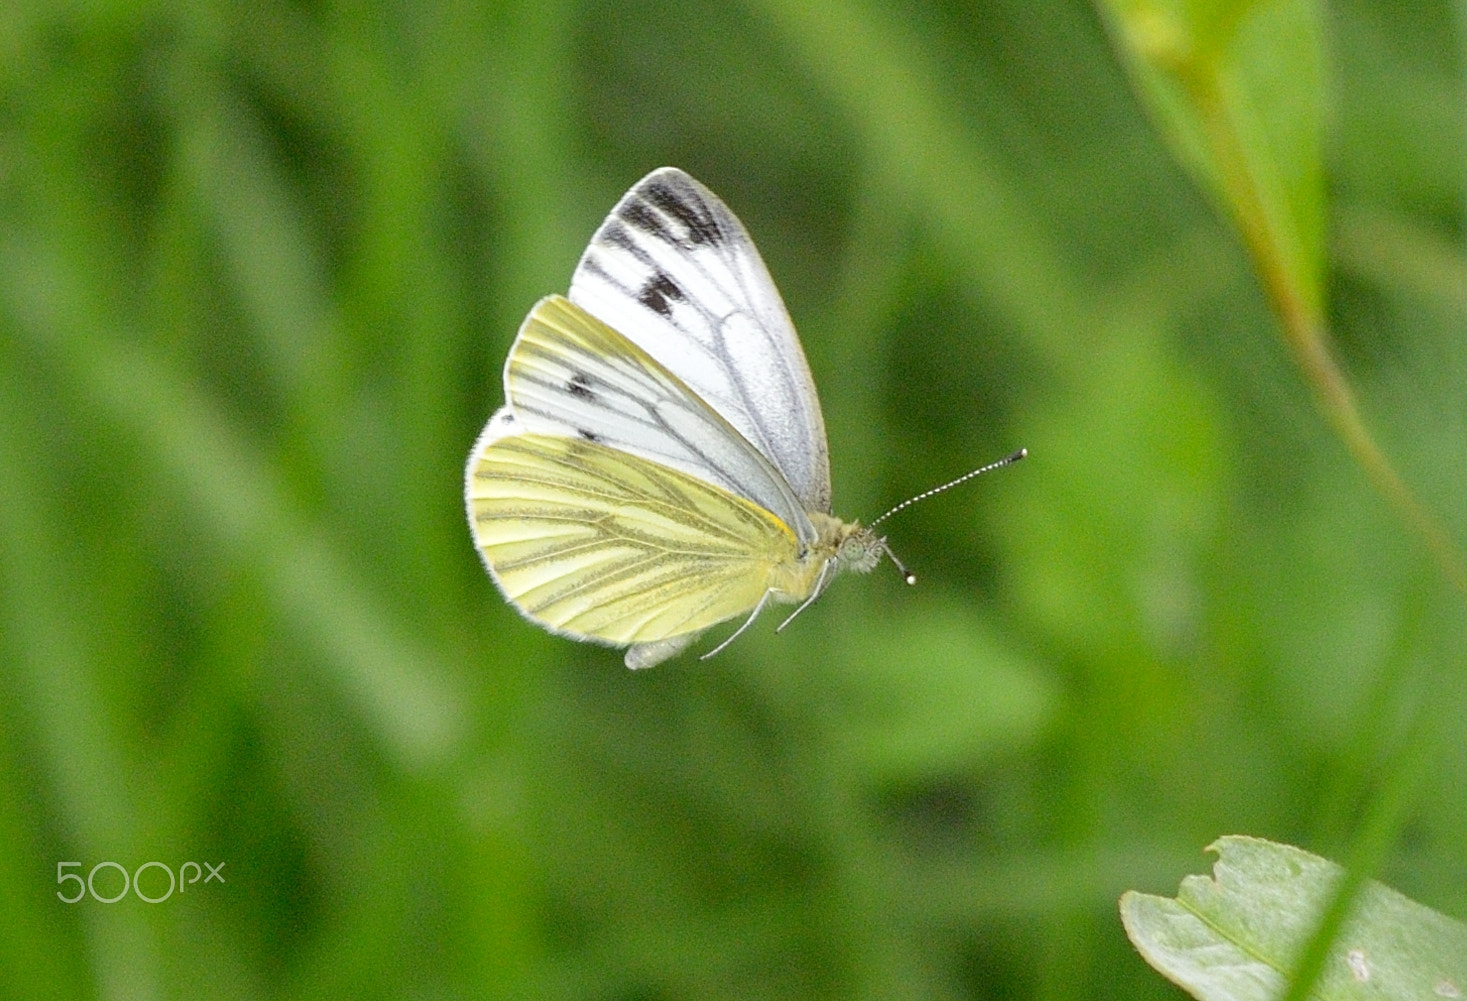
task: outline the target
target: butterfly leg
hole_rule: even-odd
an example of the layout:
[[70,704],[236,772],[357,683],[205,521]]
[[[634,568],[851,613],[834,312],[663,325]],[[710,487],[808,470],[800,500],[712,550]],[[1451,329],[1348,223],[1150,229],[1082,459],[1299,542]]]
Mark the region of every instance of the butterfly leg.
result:
[[776,628],[776,632],[780,632],[802,612],[816,600],[820,597],[836,569],[836,563],[835,559],[829,559],[823,565],[810,596],[802,603]]
[[706,653],[700,655],[700,660],[707,660],[727,647],[752,624],[764,608],[774,593],[774,589],[768,589],[755,606],[746,620],[736,631],[714,648]]

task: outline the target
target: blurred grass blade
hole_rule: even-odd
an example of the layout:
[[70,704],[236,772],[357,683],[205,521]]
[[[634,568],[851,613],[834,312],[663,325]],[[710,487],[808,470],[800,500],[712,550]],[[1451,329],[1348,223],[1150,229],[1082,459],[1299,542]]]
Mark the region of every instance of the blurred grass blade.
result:
[[1452,312],[1460,324],[1467,315],[1467,258],[1457,243],[1400,214],[1372,207],[1337,205],[1334,210],[1332,251],[1336,266],[1381,288],[1413,296]]
[[182,136],[178,165],[193,202],[219,244],[228,277],[268,362],[272,377],[293,407],[302,408],[316,434],[327,441],[340,430],[332,415],[347,394],[340,375],[348,370],[327,304],[326,269],[313,252],[311,234],[304,231],[282,181],[271,172],[255,122],[213,88],[199,85],[187,89],[188,114],[179,113]]
[[840,105],[859,134],[872,168],[887,189],[903,197],[931,229],[943,252],[978,279],[984,296],[1056,364],[1066,364],[1075,329],[1086,329],[1095,319],[1079,279],[997,161],[984,146],[943,84],[944,72],[908,25],[882,7],[855,0],[823,0],[798,4],[751,0],[750,6],[766,18],[814,80]]
[[[101,671],[85,641],[86,623],[77,621],[76,601],[68,593],[61,547],[43,514],[41,491],[29,482],[23,459],[8,439],[0,442],[0,569],[5,579],[0,591],[0,621],[5,625],[6,697],[17,699],[36,722],[35,733],[68,841],[94,851],[126,844],[127,833],[137,828],[137,817],[123,741],[117,734],[115,715],[95,680]],[[0,417],[13,419],[18,402],[9,386],[0,387]]]
[[0,271],[5,277],[3,296],[17,312],[17,327],[51,353],[76,391],[148,446],[167,477],[186,495],[230,558],[254,563],[266,581],[279,614],[317,649],[389,745],[408,764],[422,764],[446,753],[464,729],[460,702],[447,686],[448,673],[433,656],[386,623],[392,621],[365,592],[326,540],[328,533],[297,516],[283,490],[242,435],[187,377],[140,344],[123,345],[112,339],[86,336],[85,331],[116,329],[116,324],[88,308],[94,302],[60,260],[37,241],[14,233],[0,247]]
[[[1294,847],[1249,837],[1226,836],[1210,848],[1219,854],[1212,878],[1186,876],[1175,899],[1131,892],[1121,898],[1122,918],[1131,941],[1153,967],[1201,1001],[1270,1001],[1282,995],[1289,975],[1345,874],[1338,865]],[[1376,882],[1365,884],[1309,996],[1329,1000],[1368,996],[1375,998],[1460,998],[1467,987],[1467,927]]]
[[1323,307],[1324,197],[1322,161],[1323,79],[1319,17],[1314,0],[1291,0],[1178,3],[1165,0],[1102,0],[1101,6],[1124,59],[1162,134],[1209,194],[1232,217],[1262,270],[1279,269],[1267,282],[1282,281],[1298,295],[1309,316],[1319,318]]

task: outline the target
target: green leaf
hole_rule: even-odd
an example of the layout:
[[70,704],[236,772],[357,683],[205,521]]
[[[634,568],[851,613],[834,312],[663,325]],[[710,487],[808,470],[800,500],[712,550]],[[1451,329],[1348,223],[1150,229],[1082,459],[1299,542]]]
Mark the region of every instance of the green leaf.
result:
[[1232,217],[1270,286],[1285,281],[1316,316],[1321,312],[1324,241],[1324,195],[1322,162],[1323,82],[1320,18],[1315,0],[1213,0],[1103,0],[1100,5],[1118,47],[1162,134],[1205,189]]
[[[1121,898],[1122,921],[1133,944],[1154,968],[1202,1001],[1269,1001],[1282,995],[1291,969],[1330,902],[1344,873],[1338,865],[1294,847],[1244,836],[1226,836],[1209,848],[1219,853],[1212,878],[1186,876],[1175,900],[1131,891]],[[1467,926],[1372,881],[1362,889],[1309,996],[1327,1000],[1351,998],[1457,999],[1467,990]]]
[[877,781],[917,781],[937,775],[959,773],[1036,739],[1058,713],[1060,693],[1041,667],[1010,648],[996,631],[964,604],[906,597],[902,616],[849,650],[846,670],[860,683],[849,689],[842,719],[841,742],[850,760],[858,763],[859,773]]

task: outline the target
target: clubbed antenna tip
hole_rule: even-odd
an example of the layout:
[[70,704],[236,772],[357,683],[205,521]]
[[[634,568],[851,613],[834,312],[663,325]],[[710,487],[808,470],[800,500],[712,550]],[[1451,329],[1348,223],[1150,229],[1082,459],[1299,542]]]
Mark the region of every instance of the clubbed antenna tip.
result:
[[881,544],[883,550],[900,572],[905,582],[909,585],[915,585],[917,581],[916,575],[907,568],[891,549],[883,537]]

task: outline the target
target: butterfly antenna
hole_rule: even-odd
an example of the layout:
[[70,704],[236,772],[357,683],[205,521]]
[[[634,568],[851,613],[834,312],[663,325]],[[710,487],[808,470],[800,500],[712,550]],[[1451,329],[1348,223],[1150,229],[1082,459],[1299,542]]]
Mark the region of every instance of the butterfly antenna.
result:
[[916,575],[907,568],[894,553],[884,538],[880,541],[882,549],[898,569],[907,585],[915,585],[917,581]]
[[[882,521],[916,503],[948,490],[982,474],[1013,464],[1027,456],[1027,449],[1021,449],[1002,459],[971,471],[953,480],[903,501],[875,519],[868,527],[873,528]],[[887,549],[888,553],[906,576],[906,570]]]

